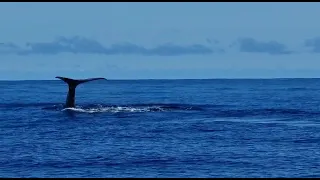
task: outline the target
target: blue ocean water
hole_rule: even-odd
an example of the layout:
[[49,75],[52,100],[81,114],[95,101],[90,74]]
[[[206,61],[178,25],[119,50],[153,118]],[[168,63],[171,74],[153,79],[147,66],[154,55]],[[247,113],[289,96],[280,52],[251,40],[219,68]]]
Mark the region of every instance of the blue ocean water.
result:
[[62,81],[0,81],[0,177],[320,177],[320,79],[266,79],[264,80],[151,80],[95,81],[79,85],[76,94],[76,108],[70,109],[63,108],[67,92],[67,85]]

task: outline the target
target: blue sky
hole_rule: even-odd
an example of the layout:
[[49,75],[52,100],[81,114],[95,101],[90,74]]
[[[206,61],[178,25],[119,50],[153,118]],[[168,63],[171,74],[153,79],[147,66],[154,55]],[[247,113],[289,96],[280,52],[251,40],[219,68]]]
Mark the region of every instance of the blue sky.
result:
[[212,3],[136,3],[1,3],[0,12],[1,31],[0,36],[0,80],[45,79],[52,79],[56,76],[64,76],[74,78],[104,77],[108,79],[177,79],[184,78],[188,79],[199,78],[272,78],[295,77],[320,77],[320,25],[317,20],[320,15],[320,3]]

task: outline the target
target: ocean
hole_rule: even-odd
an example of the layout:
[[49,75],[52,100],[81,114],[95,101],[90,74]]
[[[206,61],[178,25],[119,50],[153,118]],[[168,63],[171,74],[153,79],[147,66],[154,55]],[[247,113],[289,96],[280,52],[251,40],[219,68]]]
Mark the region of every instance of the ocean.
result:
[[67,84],[60,80],[36,81],[0,81],[0,177],[320,177],[320,79],[209,79],[207,80],[109,80],[94,81],[79,85],[76,90],[76,108],[63,109],[67,93]]

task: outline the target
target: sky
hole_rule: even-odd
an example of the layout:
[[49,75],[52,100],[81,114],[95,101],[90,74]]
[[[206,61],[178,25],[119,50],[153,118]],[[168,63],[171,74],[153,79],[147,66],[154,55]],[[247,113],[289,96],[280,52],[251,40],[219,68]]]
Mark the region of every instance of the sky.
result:
[[193,79],[226,78],[320,78],[320,25],[317,20],[320,15],[320,3],[314,2],[299,3],[263,2],[197,2],[147,2],[108,2],[100,3],[32,2],[24,3],[20,2],[10,3],[2,2],[0,8],[0,80],[50,80],[57,76],[76,78],[104,77],[108,79]]

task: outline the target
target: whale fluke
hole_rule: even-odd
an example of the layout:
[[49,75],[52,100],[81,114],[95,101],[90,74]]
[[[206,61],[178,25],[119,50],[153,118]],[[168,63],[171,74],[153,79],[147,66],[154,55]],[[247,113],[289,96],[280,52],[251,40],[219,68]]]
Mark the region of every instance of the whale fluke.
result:
[[75,90],[78,85],[83,83],[92,81],[97,80],[106,80],[106,78],[97,78],[79,79],[74,79],[58,76],[54,77],[57,78],[67,83],[69,88],[65,106],[66,108],[75,107]]

